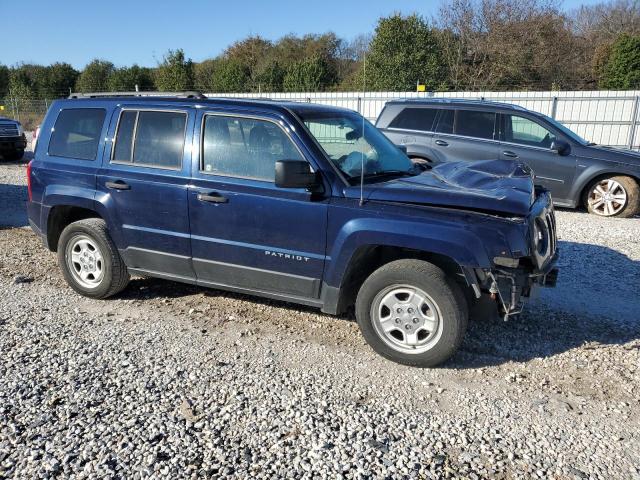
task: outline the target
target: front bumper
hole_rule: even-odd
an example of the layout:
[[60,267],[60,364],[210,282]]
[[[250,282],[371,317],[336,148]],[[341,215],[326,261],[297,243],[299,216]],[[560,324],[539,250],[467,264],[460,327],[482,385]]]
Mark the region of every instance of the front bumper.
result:
[[23,134],[22,136],[4,137],[0,137],[0,152],[22,150],[26,149],[27,143],[26,138]]
[[506,318],[521,312],[526,299],[530,297],[533,291],[539,287],[545,287],[552,288],[556,286],[559,271],[557,267],[558,253],[546,262],[544,270],[533,270],[525,268],[511,269],[493,269],[485,273],[485,285],[488,285],[488,292],[498,303],[502,315]]

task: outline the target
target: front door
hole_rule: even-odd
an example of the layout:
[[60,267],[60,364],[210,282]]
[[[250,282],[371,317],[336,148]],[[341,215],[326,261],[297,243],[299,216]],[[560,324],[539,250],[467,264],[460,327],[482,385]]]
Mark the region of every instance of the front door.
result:
[[192,183],[189,194],[189,212],[192,240],[193,265],[199,282],[288,297],[318,299],[325,258],[327,212],[328,197],[316,198],[304,189],[280,189],[274,185],[275,165],[276,160],[305,160],[303,154],[283,125],[282,120],[266,116],[252,116],[219,112],[201,112],[197,122],[201,127],[198,137],[198,162],[194,163]]
[[194,114],[187,109],[147,108],[132,107],[119,110],[115,113],[109,136],[114,139],[112,148],[105,149],[105,157],[97,178],[98,201],[105,206],[105,211],[110,217],[111,233],[128,267],[186,279],[193,279],[194,274],[191,266],[187,194],[189,181],[191,155],[190,148],[185,152],[185,140],[192,129]]
[[550,149],[552,142],[557,138],[556,134],[533,119],[523,115],[502,114],[500,153],[503,157],[521,161],[531,167],[535,176],[535,183],[543,186],[550,191],[555,202],[562,204],[570,204],[569,196],[576,170],[576,159],[574,155],[560,155]]

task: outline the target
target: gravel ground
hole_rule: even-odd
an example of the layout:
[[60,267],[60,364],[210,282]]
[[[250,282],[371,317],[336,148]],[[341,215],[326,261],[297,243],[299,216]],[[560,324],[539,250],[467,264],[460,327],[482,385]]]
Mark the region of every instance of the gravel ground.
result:
[[562,272],[557,289],[544,291],[519,318],[507,322],[475,317],[460,352],[442,369],[423,370],[407,368],[382,360],[365,345],[352,318],[334,318],[306,308],[151,279],[135,279],[124,293],[106,302],[81,298],[63,283],[53,254],[46,251],[25,224],[24,214],[18,211],[25,196],[24,165],[0,164],[0,275],[0,477],[31,478],[172,478],[193,477],[273,478],[278,477],[313,478],[640,478],[640,219],[608,220],[568,211],[558,212]]

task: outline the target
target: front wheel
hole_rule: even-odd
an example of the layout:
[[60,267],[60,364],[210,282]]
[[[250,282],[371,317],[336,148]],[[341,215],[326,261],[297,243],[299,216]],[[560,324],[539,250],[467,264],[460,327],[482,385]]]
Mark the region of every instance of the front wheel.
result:
[[358,323],[365,339],[375,351],[386,358],[401,364],[422,367],[434,367],[448,360],[461,344],[468,322],[468,308],[460,288],[439,268],[425,261],[406,259],[388,263],[371,274],[362,285],[356,300],[356,315]]
[[587,191],[585,202],[589,213],[601,216],[610,217],[621,217],[626,218],[634,216],[640,212],[640,188],[635,180],[629,177],[623,176],[611,176],[613,177],[602,178],[591,184]]
[[90,218],[72,223],[63,230],[58,243],[58,261],[66,281],[76,292],[88,297],[101,299],[114,295],[125,288],[129,280],[129,275],[126,267],[118,251],[110,237],[105,223],[102,219]]

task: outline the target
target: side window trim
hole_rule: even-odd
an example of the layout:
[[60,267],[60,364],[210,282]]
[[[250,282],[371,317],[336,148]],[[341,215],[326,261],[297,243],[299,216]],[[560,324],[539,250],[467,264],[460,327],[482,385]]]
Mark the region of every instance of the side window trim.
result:
[[[311,170],[314,171],[313,166],[301,150],[288,131],[277,121],[267,117],[256,115],[237,113],[233,113],[210,111],[204,111],[200,123],[198,173],[207,176],[216,176],[255,181],[270,185],[274,184],[273,180],[268,180],[247,176],[243,176],[219,172],[207,172],[204,167],[205,158],[204,154],[205,126],[207,117],[222,117],[270,122],[282,131],[282,132],[299,153],[300,157],[309,163]],[[244,141],[244,131],[240,130],[242,135]]]
[[[134,167],[138,166],[140,167],[157,169],[161,170],[180,171],[184,168],[184,154],[186,143],[186,137],[189,120],[189,114],[186,110],[174,109],[125,107],[120,109],[118,116],[118,120],[114,134],[114,138],[109,162],[114,164]],[[182,152],[182,156],[180,159],[180,166],[176,167],[170,167],[162,166],[146,163],[134,163],[135,153],[135,148],[138,130],[139,117],[141,112],[147,112],[176,113],[184,115],[185,119],[185,124],[183,133]],[[126,111],[132,111],[136,113],[136,117],[132,134],[130,156],[130,161],[114,160],[114,158],[122,116]]]

